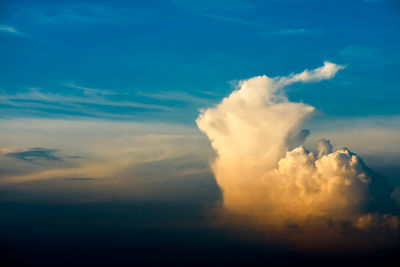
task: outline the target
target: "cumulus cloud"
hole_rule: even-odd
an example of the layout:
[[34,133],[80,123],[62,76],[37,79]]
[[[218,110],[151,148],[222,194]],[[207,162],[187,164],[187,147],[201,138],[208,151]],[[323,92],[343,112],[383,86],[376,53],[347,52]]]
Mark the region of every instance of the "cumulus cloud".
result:
[[[389,228],[396,232],[399,219],[392,214],[396,211],[396,206],[390,196],[392,190],[383,177],[378,175],[366,166],[360,157],[346,148],[334,150],[329,140],[322,139],[317,144],[318,151],[312,152],[301,146],[310,132],[304,129],[299,131],[299,127],[314,111],[313,107],[303,103],[290,102],[281,90],[286,86],[298,82],[315,82],[333,78],[337,72],[345,67],[326,61],[322,67],[283,77],[258,76],[240,82],[238,88],[216,106],[202,111],[196,122],[200,130],[207,135],[216,154],[211,166],[217,182],[223,193],[223,206],[226,211],[246,217],[260,228],[286,232],[290,228],[301,229],[302,235],[298,236],[296,242],[305,243],[305,235],[315,235],[319,231],[323,234],[331,231],[328,239],[327,235],[317,244],[328,243],[334,239],[343,238],[346,229],[351,228],[353,232],[370,233],[372,228]],[[288,238],[293,239],[295,235],[291,233]]]
[[330,143],[330,141],[325,139],[322,139],[317,142],[318,156],[320,158],[325,155],[332,153],[333,149],[333,147]]

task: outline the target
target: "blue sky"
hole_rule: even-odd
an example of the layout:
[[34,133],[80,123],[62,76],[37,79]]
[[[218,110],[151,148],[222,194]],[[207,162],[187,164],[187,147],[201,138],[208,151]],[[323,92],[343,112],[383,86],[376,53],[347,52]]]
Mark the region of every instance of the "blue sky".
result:
[[347,66],[333,80],[315,84],[296,85],[289,89],[289,98],[311,104],[323,113],[335,117],[399,115],[400,81],[398,74],[400,67],[400,22],[398,18],[400,5],[398,1],[216,1],[166,1],[2,1],[0,11],[0,55],[1,59],[0,92],[1,117],[77,118],[82,117],[142,121],[165,121],[192,124],[200,108],[210,106],[229,93],[235,81],[263,74],[271,77],[314,68],[326,60]]

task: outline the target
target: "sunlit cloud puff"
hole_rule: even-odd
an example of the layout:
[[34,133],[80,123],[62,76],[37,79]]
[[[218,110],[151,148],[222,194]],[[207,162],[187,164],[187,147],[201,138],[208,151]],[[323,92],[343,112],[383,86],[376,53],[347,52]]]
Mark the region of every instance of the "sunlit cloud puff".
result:
[[288,85],[299,82],[315,82],[333,78],[337,72],[345,67],[325,61],[322,67],[283,77],[258,76],[239,82],[238,88],[216,106],[202,111],[196,122],[200,130],[207,135],[215,152],[216,156],[211,165],[215,178],[223,193],[223,206],[224,214],[235,214],[258,228],[281,234],[303,246],[327,245],[344,240],[353,239],[360,243],[373,232],[380,236],[392,236],[398,231],[399,219],[395,214],[397,209],[394,201],[390,196],[392,190],[383,177],[375,173],[365,165],[359,156],[345,148],[334,151],[329,140],[321,139],[317,145],[318,151],[312,152],[301,146],[308,134],[308,130],[298,131],[299,127],[314,111],[313,107],[303,103],[290,102],[282,90]]

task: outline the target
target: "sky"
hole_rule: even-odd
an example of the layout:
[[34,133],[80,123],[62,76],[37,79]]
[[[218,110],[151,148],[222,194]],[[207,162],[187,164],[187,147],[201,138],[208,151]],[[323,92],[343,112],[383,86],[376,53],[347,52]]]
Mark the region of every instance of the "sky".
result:
[[397,71],[400,57],[398,49],[399,41],[398,1],[216,1],[146,1],[34,1],[2,1],[1,12],[1,84],[2,118],[21,117],[81,117],[132,120],[171,121],[190,124],[200,108],[209,105],[230,92],[232,82],[262,74],[277,76],[315,67],[326,60],[349,66],[336,80],[324,85],[324,89],[317,89],[320,85],[303,90],[299,87],[291,89],[291,98],[312,104],[331,116],[365,116],[398,114],[397,103],[399,97]]
[[[119,1],[42,1],[2,0],[0,4],[0,205],[1,228],[9,230],[0,235],[0,257],[11,266],[33,261],[50,266],[61,257],[68,266],[75,258],[82,262],[131,262],[133,254],[145,263],[151,252],[174,262],[178,259],[191,262],[196,254],[219,263],[262,261],[267,257],[273,262],[282,260],[282,255],[290,255],[294,259],[316,262],[315,247],[327,244],[319,240],[310,240],[300,233],[293,234],[287,227],[288,221],[309,235],[324,232],[326,224],[309,218],[322,215],[333,224],[331,243],[348,242],[357,246],[365,239],[377,241],[370,229],[379,229],[391,252],[399,248],[400,238],[387,225],[397,220],[400,197],[400,77],[400,2],[396,0],[354,0],[350,1],[284,0],[252,1],[239,0],[199,1],[179,0]],[[324,186],[323,180],[335,176],[359,184],[353,173],[369,176],[367,185],[360,184],[345,193],[339,188],[330,198],[309,196],[309,185],[304,185],[306,197],[281,191],[281,182],[267,183],[257,180],[282,174],[289,185],[295,175],[298,186],[305,178],[291,173],[300,167]],[[294,196],[316,204],[299,208],[305,211],[300,217],[294,212]],[[287,203],[263,200],[273,187]],[[343,206],[333,204],[337,198],[355,196],[359,202]],[[348,172],[333,175],[328,168],[342,164]],[[80,250],[103,257],[86,257],[72,249],[77,242]],[[355,235],[338,238],[336,227],[346,233],[351,228]],[[327,245],[320,260],[337,248]],[[288,208],[284,215],[275,210],[284,206]],[[23,251],[26,260],[18,260],[18,251]],[[55,257],[41,257],[51,249]],[[376,260],[381,263],[382,255],[392,255],[385,250]],[[269,238],[255,238],[260,231]],[[352,254],[352,260],[357,261],[363,256]],[[367,202],[363,199],[377,198],[377,203]],[[32,251],[30,243],[35,242],[40,245]],[[365,203],[373,212],[362,210]],[[343,221],[351,225],[344,230]],[[386,238],[387,232],[396,239]],[[339,254],[347,260],[349,254]]]

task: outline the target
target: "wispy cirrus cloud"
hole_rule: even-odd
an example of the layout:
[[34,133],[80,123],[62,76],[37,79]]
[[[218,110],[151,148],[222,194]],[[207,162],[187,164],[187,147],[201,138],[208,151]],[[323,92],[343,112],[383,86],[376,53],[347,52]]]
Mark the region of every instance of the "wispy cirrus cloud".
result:
[[178,110],[194,112],[199,108],[213,103],[216,95],[205,92],[199,92],[192,94],[182,91],[165,91],[153,92],[141,91],[131,92],[128,90],[118,90],[111,88],[105,89],[78,84],[72,81],[62,83],[57,86],[58,90],[47,90],[43,88],[32,87],[25,91],[21,91],[13,93],[6,91],[0,92],[0,103],[2,106],[3,113],[8,115],[5,117],[14,116],[39,116],[53,117],[64,116],[83,116],[114,119],[134,119],[138,118],[135,112],[160,112],[164,114],[170,114],[173,118]]
[[139,20],[147,18],[147,14],[143,14],[143,12],[139,12],[132,8],[107,5],[96,3],[73,3],[69,4],[41,5],[30,6],[19,8],[16,15],[27,18],[37,23],[46,24],[82,23],[98,23],[119,24],[123,24],[133,20],[131,19]]
[[[81,115],[100,117],[124,117],[124,114],[117,114],[112,110],[117,109],[135,109],[153,111],[168,111],[174,109],[169,106],[126,100],[127,96],[119,94],[115,92],[107,90],[97,89],[81,86],[74,84],[67,84],[66,87],[77,89],[83,91],[83,95],[75,92],[65,93],[53,93],[39,88],[31,87],[28,91],[11,94],[4,93],[0,95],[0,104],[3,104],[3,109],[11,109],[15,111],[25,111],[25,113],[29,113],[37,111],[51,114],[74,113]],[[109,98],[108,95],[113,95],[115,98]],[[129,98],[136,98],[132,94]]]
[[83,91],[85,95],[115,95],[116,93],[110,90],[107,90],[95,88],[91,88],[78,85],[72,82],[71,82],[63,84],[66,85],[64,86],[71,88],[81,90]]
[[293,35],[308,34],[312,34],[319,33],[319,31],[313,29],[299,28],[293,28],[277,27],[269,26],[265,24],[257,22],[246,20],[230,17],[213,14],[193,11],[188,11],[190,13],[205,17],[230,23],[234,23],[244,25],[251,27],[262,29],[265,31],[261,34],[265,36],[282,35]]
[[24,34],[18,30],[14,27],[13,26],[0,24],[0,32],[12,34],[21,36]]
[[[4,94],[0,95],[0,103],[14,105],[18,105],[18,102],[31,101],[37,101],[45,103],[62,104],[66,106],[78,106],[82,104],[88,104],[108,106],[113,106],[128,107],[148,109],[166,110],[170,110],[170,108],[166,106],[152,104],[148,104],[139,102],[131,101],[123,101],[109,100],[103,97],[98,96],[94,97],[84,97],[73,95],[69,95],[57,94],[49,92],[46,92],[39,88],[31,87],[29,91],[24,93],[10,94]],[[85,88],[88,90],[97,90],[95,89]]]
[[185,92],[181,92],[177,91],[173,92],[171,91],[169,92],[150,93],[142,92],[138,92],[137,94],[145,97],[163,101],[173,101],[184,102],[194,104],[209,105],[212,100],[210,97],[204,98],[206,97],[200,97],[189,94]]
[[314,29],[300,28],[284,28],[286,29],[282,29],[276,30],[263,32],[261,35],[263,36],[290,35],[296,35],[313,34],[317,34],[322,33],[319,31]]
[[192,12],[192,13],[197,15],[206,17],[218,20],[227,22],[231,22],[241,24],[255,27],[264,28],[267,26],[256,22],[249,21],[235,18],[218,15],[200,12]]
[[[174,0],[170,2],[180,9],[188,13],[224,22],[245,25],[247,26],[267,30],[262,35],[268,36],[277,35],[293,35],[318,33],[318,31],[312,29],[300,28],[294,28],[270,26],[264,23],[236,17],[236,15],[240,15],[245,10],[253,10],[259,8],[257,4],[246,1],[218,1],[218,4],[214,1],[201,1],[197,3],[193,3],[193,1],[179,0]],[[272,1],[278,3],[295,4],[299,4],[302,2],[292,1],[284,1],[281,0],[277,1]]]

